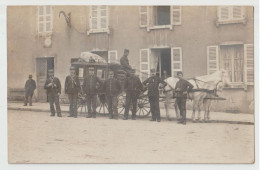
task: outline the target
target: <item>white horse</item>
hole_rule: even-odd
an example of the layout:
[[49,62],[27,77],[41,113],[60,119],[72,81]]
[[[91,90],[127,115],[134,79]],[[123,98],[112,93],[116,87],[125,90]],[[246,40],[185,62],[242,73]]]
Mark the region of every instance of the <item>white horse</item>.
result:
[[[195,90],[194,91],[189,93],[189,98],[194,101],[193,102],[193,107],[192,120],[195,120],[195,113],[197,109],[198,111],[198,120],[202,119],[201,118],[200,115],[200,111],[204,108],[205,112],[204,116],[204,120],[209,120],[209,116],[211,104],[211,100],[206,98],[209,98],[213,96],[211,95],[219,95],[222,91],[223,87],[229,84],[229,77],[228,72],[222,69],[220,70],[215,72],[215,73],[208,75],[197,77],[193,79],[189,79],[188,81],[192,84],[193,84]],[[168,84],[164,87],[165,102],[166,117],[169,118],[169,108],[171,101],[173,101],[176,114],[177,119],[178,118],[180,117],[177,105],[175,101],[172,97],[175,86],[178,81],[178,79],[176,78],[170,77],[164,81]],[[208,93],[212,91],[214,94],[210,93]]]

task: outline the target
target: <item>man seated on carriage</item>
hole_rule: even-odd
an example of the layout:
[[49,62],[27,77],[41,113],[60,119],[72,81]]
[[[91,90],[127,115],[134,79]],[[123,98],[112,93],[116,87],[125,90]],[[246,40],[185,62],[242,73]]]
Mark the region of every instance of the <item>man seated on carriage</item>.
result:
[[109,119],[118,119],[118,112],[117,108],[118,102],[118,98],[117,98],[121,90],[121,86],[119,81],[115,78],[114,77],[114,71],[110,70],[109,73],[109,78],[106,80],[105,81],[103,85],[103,89],[105,93],[106,97],[106,101],[108,105],[109,117]]
[[130,73],[132,69],[132,68],[129,63],[128,57],[129,53],[129,50],[128,49],[124,49],[124,53],[122,57],[120,59],[120,63],[123,69],[127,74],[128,75],[130,75]]
[[[83,91],[86,96],[88,112],[87,118],[92,118],[90,117],[96,118],[96,107],[97,97],[98,89],[102,86],[102,82],[94,73],[94,67],[89,67],[89,75],[84,79],[83,86]],[[92,110],[91,112],[91,108],[92,106]]]
[[70,75],[67,76],[65,82],[65,94],[67,94],[69,99],[70,107],[70,115],[67,117],[77,117],[77,103],[78,93],[80,93],[81,92],[80,83],[78,78],[76,74],[75,73],[75,68],[76,67],[72,66],[70,68]]
[[124,114],[124,118],[122,119],[126,120],[128,119],[129,111],[132,102],[132,108],[133,106],[132,113],[132,120],[134,120],[136,119],[137,101],[138,96],[141,90],[142,92],[143,90],[143,86],[140,80],[136,75],[135,77],[135,69],[134,69],[130,72],[130,76],[128,77],[127,78],[124,85],[124,89],[126,93],[126,105]]
[[193,85],[189,82],[187,80],[183,79],[183,74],[180,70],[178,73],[177,71],[177,75],[179,79],[180,80],[176,83],[175,90],[175,95],[177,104],[180,111],[181,119],[178,123],[184,124],[185,126],[186,122],[186,101],[188,93],[193,87]]
[[163,85],[159,87],[162,88],[164,88],[167,84],[166,82],[161,79],[161,78],[156,75],[156,71],[155,69],[151,69],[151,77],[150,77],[143,82],[143,84],[148,86],[148,94],[150,106],[150,108],[152,115],[152,119],[149,121],[155,121],[160,122],[161,120],[160,114],[159,101],[159,89],[158,89],[160,84],[162,84]]

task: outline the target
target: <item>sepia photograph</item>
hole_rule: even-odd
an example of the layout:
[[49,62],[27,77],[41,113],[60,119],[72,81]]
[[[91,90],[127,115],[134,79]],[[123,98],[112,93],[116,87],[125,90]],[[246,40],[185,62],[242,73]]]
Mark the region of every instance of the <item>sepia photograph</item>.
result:
[[220,6],[150,5],[144,6],[136,5],[8,5],[6,10],[7,54],[7,106],[8,164],[54,164],[58,163],[85,164],[255,164],[255,157],[255,76],[254,19],[254,6],[244,6],[226,5]]

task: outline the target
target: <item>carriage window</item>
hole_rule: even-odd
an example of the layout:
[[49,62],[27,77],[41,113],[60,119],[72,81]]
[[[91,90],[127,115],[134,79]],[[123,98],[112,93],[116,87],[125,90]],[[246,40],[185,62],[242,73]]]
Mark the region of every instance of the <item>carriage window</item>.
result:
[[83,76],[84,70],[83,68],[79,68],[78,75],[79,78],[83,78],[84,74]]
[[99,69],[97,71],[97,76],[98,78],[103,79],[103,73],[102,75],[103,71]]

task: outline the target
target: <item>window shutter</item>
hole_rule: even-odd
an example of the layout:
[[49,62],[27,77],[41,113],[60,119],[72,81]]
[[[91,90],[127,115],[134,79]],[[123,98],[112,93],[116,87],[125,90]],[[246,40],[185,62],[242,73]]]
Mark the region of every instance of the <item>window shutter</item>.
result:
[[146,6],[140,6],[139,9],[139,17],[140,15],[139,26],[142,27],[147,27],[148,25],[148,7]]
[[118,62],[117,51],[115,50],[111,51],[109,51],[108,54],[108,63],[114,63]]
[[245,44],[244,47],[244,52],[245,68],[245,80],[247,85],[253,85],[254,83],[254,48],[253,44]]
[[178,71],[182,71],[182,48],[180,47],[174,47],[172,48],[171,49],[171,58],[172,64],[171,62],[172,72],[172,76],[178,75],[177,74]]
[[41,33],[48,32],[52,32],[53,24],[52,11],[52,7],[50,6],[39,6],[38,9],[38,32]]
[[90,15],[90,28],[93,29],[97,29],[98,27],[98,6],[91,6]]
[[218,10],[218,15],[219,21],[225,21],[230,19],[230,7],[226,6],[221,6],[223,7],[219,7]]
[[99,28],[103,29],[108,28],[108,7],[106,6],[100,6],[99,10],[100,14],[100,23],[98,24],[100,24]]
[[233,12],[233,19],[240,19],[244,18],[244,14],[243,10],[244,12],[243,7],[239,6],[234,6],[233,9],[232,14]]
[[45,31],[47,32],[51,32],[52,30],[52,7],[50,6],[45,6]]
[[150,53],[149,49],[140,49],[140,75],[141,81],[143,81],[147,79],[149,77],[150,73],[150,62],[149,51]]
[[181,6],[171,6],[171,24],[174,25],[181,25],[181,13],[182,9]]
[[218,46],[208,46],[207,49],[207,72],[208,74],[212,74],[213,73],[219,69],[219,61],[218,50]]
[[38,6],[38,32],[40,33],[44,32],[45,23],[43,22],[45,22],[44,13],[44,6]]

